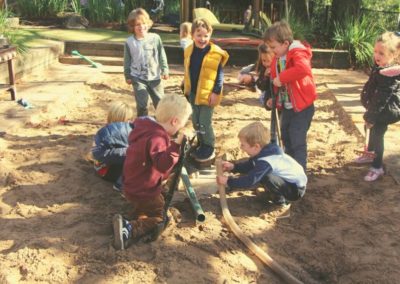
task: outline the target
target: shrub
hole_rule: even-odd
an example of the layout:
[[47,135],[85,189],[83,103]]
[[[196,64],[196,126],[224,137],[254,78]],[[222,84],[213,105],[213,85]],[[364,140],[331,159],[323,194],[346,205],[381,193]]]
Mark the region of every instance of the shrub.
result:
[[39,19],[56,17],[57,14],[66,10],[69,0],[17,0],[18,11],[19,11],[22,17],[33,19]]
[[13,16],[13,14],[7,10],[3,9],[2,11],[0,8],[0,35],[1,35],[8,39],[9,43],[17,47],[19,53],[25,52],[27,48],[22,39],[18,39],[17,34],[18,36],[18,30],[13,28],[10,28],[7,19]]
[[351,17],[347,17],[348,20],[344,23],[335,23],[334,34],[333,38],[334,44],[334,49],[339,48],[348,50],[350,59],[351,66],[358,67],[370,66],[373,52],[373,48],[374,42],[377,37],[384,29],[370,19],[364,17],[359,19],[351,19]]

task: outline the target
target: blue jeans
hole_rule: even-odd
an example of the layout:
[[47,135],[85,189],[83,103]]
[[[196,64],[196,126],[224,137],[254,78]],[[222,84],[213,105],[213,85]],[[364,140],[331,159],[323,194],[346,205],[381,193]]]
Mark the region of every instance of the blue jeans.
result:
[[312,105],[307,108],[299,112],[295,112],[293,109],[283,109],[281,115],[281,131],[282,141],[285,148],[285,152],[293,158],[303,167],[305,172],[307,167],[307,133],[310,127],[311,123],[315,110],[314,105]]

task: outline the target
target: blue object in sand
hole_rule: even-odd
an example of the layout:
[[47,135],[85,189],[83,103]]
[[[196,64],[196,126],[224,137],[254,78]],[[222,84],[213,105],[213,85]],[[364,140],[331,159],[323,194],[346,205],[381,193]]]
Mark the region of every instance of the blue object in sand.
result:
[[30,109],[34,107],[29,103],[29,102],[24,99],[22,99],[22,98],[18,100],[17,103],[22,106],[26,109]]

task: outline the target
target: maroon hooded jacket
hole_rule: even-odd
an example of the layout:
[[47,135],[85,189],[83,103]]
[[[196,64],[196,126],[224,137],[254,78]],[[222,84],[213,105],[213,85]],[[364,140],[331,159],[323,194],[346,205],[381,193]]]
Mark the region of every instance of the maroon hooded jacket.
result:
[[161,184],[163,180],[167,178],[179,158],[179,145],[172,141],[163,127],[150,117],[139,117],[134,122],[135,127],[128,137],[129,145],[123,171],[124,184],[123,188],[125,196],[129,199],[150,199],[160,194],[162,189]]

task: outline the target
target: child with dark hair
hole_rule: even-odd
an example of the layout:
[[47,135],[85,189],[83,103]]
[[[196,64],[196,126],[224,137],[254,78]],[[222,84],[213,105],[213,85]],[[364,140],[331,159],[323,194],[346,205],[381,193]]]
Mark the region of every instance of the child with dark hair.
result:
[[256,87],[260,94],[260,101],[264,106],[271,107],[271,103],[269,101],[269,105],[265,105],[272,96],[270,89],[270,78],[271,64],[274,54],[268,47],[265,43],[261,43],[258,47],[258,59],[255,64],[251,64],[241,69],[238,78],[240,84],[246,85],[250,87]]
[[286,153],[295,159],[306,171],[307,167],[307,133],[310,127],[315,110],[314,105],[317,95],[311,65],[312,51],[309,45],[293,39],[293,33],[288,23],[284,21],[275,22],[275,23],[267,29],[264,35],[264,41],[274,53],[275,55],[271,64],[271,77],[275,90],[279,92],[276,102],[277,107],[281,110],[280,124],[282,141]]
[[212,119],[214,107],[218,105],[222,98],[223,77],[224,77],[222,68],[226,63],[229,57],[228,53],[210,41],[213,29],[209,21],[204,18],[196,18],[192,24],[192,36],[194,44],[188,46],[184,51],[184,94],[188,97],[193,109],[192,119],[193,125],[198,134],[198,146],[193,153],[193,157],[200,162],[209,161],[215,157],[215,153],[214,149],[215,143],[215,137],[212,125]]

